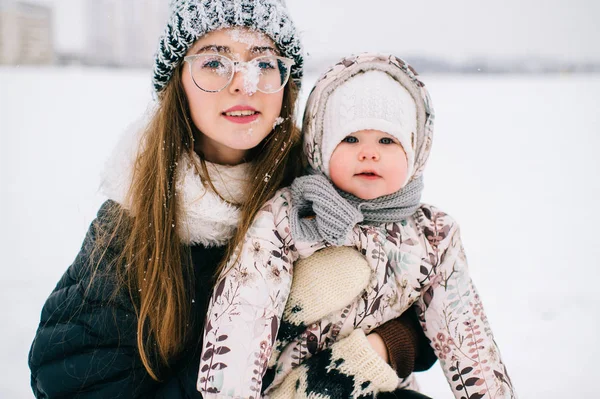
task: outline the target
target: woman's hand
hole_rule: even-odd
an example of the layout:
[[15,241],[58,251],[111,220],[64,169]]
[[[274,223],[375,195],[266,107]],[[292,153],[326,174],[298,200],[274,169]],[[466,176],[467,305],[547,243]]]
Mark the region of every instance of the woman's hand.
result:
[[372,332],[366,336],[367,339],[371,346],[379,355],[385,362],[389,364],[389,357],[387,348],[381,336],[374,332]]

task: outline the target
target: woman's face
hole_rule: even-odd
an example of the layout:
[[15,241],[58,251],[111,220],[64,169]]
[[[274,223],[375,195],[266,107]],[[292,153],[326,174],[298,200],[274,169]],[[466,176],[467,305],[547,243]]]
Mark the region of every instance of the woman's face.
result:
[[[248,151],[257,146],[272,130],[281,111],[284,90],[268,94],[256,90],[252,80],[252,74],[243,70],[235,73],[229,85],[217,93],[206,92],[196,86],[189,71],[189,63],[184,63],[182,74],[183,87],[189,104],[192,121],[201,133],[200,137],[196,137],[195,150],[203,153],[207,160],[215,163],[233,165],[243,162]],[[264,34],[243,28],[228,28],[206,34],[196,41],[186,55],[209,53],[222,55],[234,61],[248,61],[259,56],[278,54],[273,41]]]

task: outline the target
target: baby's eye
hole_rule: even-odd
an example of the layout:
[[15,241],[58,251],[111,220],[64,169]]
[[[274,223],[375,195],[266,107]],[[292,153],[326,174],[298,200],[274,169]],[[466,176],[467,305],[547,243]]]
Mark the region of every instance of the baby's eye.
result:
[[378,141],[382,144],[393,144],[394,142],[395,141],[391,138],[386,137],[382,138]]
[[346,136],[342,141],[342,142],[351,143],[357,143],[358,141],[359,140],[355,137],[351,136]]

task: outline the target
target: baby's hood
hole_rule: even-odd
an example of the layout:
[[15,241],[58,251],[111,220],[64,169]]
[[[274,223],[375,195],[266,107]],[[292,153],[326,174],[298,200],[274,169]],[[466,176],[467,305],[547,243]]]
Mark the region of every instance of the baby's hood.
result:
[[347,80],[359,73],[374,70],[383,71],[399,82],[411,95],[415,101],[417,109],[417,126],[416,139],[414,144],[415,152],[415,162],[413,175],[411,180],[422,175],[431,147],[433,132],[434,113],[429,95],[423,83],[419,80],[416,71],[404,61],[392,55],[368,53],[358,55],[345,58],[336,64],[318,79],[308,98],[303,119],[303,129],[304,151],[312,168],[324,174],[321,148],[325,107],[329,97],[334,90]]

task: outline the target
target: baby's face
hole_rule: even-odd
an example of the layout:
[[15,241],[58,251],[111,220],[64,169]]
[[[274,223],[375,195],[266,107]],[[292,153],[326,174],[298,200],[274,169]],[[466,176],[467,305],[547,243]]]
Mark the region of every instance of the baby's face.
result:
[[332,182],[340,189],[362,199],[368,200],[391,194],[401,189],[407,174],[407,158],[403,148],[397,139],[386,133],[376,130],[362,130],[346,136],[336,147],[331,157],[329,171]]

